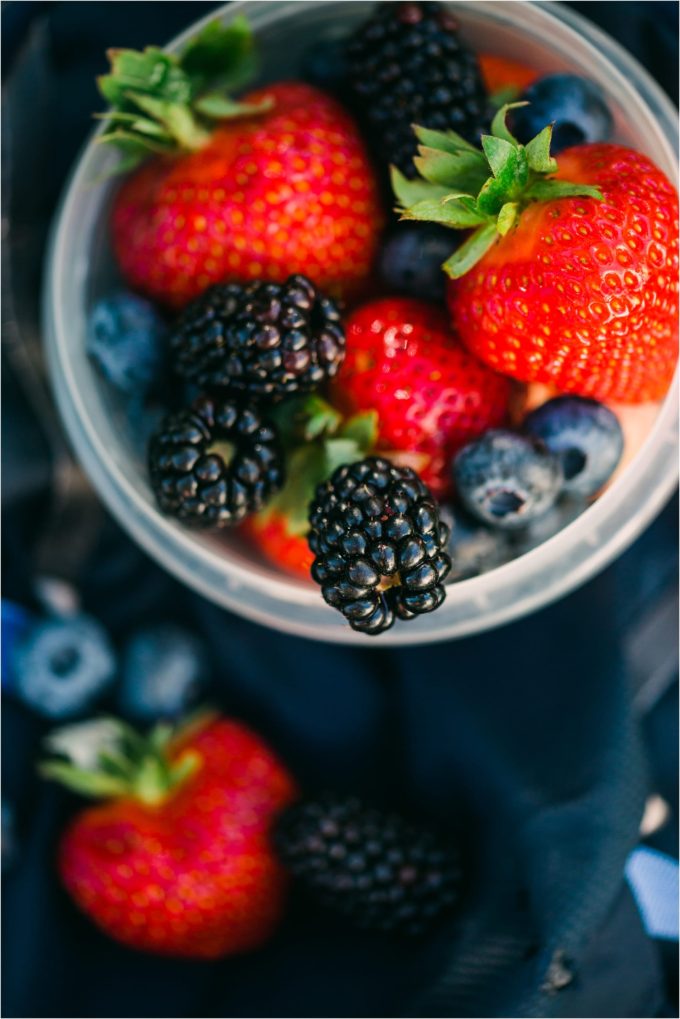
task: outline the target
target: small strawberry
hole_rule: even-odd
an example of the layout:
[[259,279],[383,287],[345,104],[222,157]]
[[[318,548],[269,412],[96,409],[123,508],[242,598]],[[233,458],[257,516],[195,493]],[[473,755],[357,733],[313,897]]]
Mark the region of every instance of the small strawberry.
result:
[[[354,122],[337,102],[310,85],[285,81],[250,93],[238,102],[210,90],[216,54],[222,54],[226,68],[253,45],[242,18],[227,28],[209,26],[179,58],[150,47],[142,53],[121,50],[111,54],[112,73],[100,80],[101,91],[113,106],[109,127],[101,139],[122,146],[129,156],[123,168],[151,153],[152,157],[128,177],[115,198],[112,216],[113,245],[122,273],[131,286],[169,307],[180,307],[216,282],[243,282],[265,278],[280,283],[293,273],[302,273],[333,294],[350,294],[360,288],[371,266],[382,221],[376,181]],[[234,53],[235,35],[241,49]]]
[[377,418],[373,411],[356,415],[345,420],[337,410],[317,395],[286,402],[272,412],[286,445],[287,483],[262,511],[250,517],[243,525],[242,531],[266,559],[287,574],[308,580],[314,557],[307,542],[309,527],[309,507],[320,484],[328,479],[338,467],[360,459],[373,450],[377,439]]
[[53,748],[70,756],[74,763],[56,759],[43,765],[44,774],[87,796],[106,797],[107,802],[83,811],[65,831],[59,851],[59,871],[65,886],[81,909],[107,934],[131,947],[166,955],[210,959],[259,947],[272,933],[282,915],[287,879],[269,844],[269,829],[275,817],[295,796],[294,781],[260,738],[239,723],[218,717],[205,717],[177,733],[160,724],[146,740],[121,722],[105,721],[101,742],[88,750],[75,726],[70,741],[55,734],[50,741]]
[[448,300],[454,325],[467,348],[492,367],[516,379],[555,386],[559,390],[599,399],[634,403],[661,399],[668,388],[677,358],[678,197],[671,183],[647,157],[622,146],[603,143],[573,147],[561,154],[559,168],[550,154],[551,126],[545,128],[525,146],[518,143],[505,124],[507,105],[494,118],[491,135],[482,138],[483,153],[454,134],[415,129],[422,144],[418,164],[424,179],[410,182],[395,171],[392,179],[406,219],[431,220],[456,228],[474,230],[443,266],[450,278]]
[[265,511],[246,521],[243,526],[243,533],[250,537],[253,543],[267,560],[286,573],[302,579],[310,579],[310,571],[314,558],[307,541],[306,533],[299,533],[291,529],[290,519],[286,514],[273,511]]
[[417,471],[436,496],[446,494],[449,487],[449,465],[452,454],[469,440],[505,421],[511,394],[510,382],[489,369],[463,348],[452,331],[444,311],[419,300],[403,298],[385,298],[363,305],[351,315],[346,324],[346,359],[334,386],[338,401],[355,411],[376,410],[379,423],[380,446],[426,455],[425,464]]
[[539,77],[540,72],[520,62],[488,53],[481,53],[476,56],[486,89],[492,97],[507,90],[519,93]]

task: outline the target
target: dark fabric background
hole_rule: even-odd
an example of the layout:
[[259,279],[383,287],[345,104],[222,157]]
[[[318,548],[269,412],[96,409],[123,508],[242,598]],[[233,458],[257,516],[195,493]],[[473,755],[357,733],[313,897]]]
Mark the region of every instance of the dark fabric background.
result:
[[[18,862],[3,882],[4,1015],[13,1017],[332,1016],[672,1016],[673,958],[648,939],[622,875],[625,858],[636,844],[645,798],[652,790],[677,802],[677,684],[636,708],[648,670],[631,665],[631,636],[677,592],[677,505],[675,501],[628,553],[593,582],[558,604],[498,631],[443,645],[395,651],[331,647],[270,632],[220,610],[180,586],[141,553],[97,505],[69,457],[46,399],[39,353],[38,290],[45,230],[69,166],[99,104],[93,84],[107,46],[162,42],[213,5],[201,3],[11,3],[3,7],[5,200],[9,231],[9,277],[3,281],[3,453],[4,595],[31,605],[38,571],[66,576],[77,585],[84,609],[101,618],[120,643],[132,626],[170,617],[195,627],[212,652],[217,680],[213,699],[260,730],[282,754],[308,791],[327,786],[354,791],[449,828],[461,838],[470,871],[463,911],[424,942],[406,945],[356,931],[296,900],[277,938],[257,954],[211,964],[167,961],[132,953],[101,936],[72,906],[54,876],[55,843],[76,801],[35,778],[35,762],[45,725],[8,698],[3,720],[4,789],[18,809]],[[573,4],[623,42],[677,99],[677,4],[640,2]],[[673,819],[654,839],[659,848],[678,853]],[[672,625],[655,651],[664,662],[674,656],[675,632]]]

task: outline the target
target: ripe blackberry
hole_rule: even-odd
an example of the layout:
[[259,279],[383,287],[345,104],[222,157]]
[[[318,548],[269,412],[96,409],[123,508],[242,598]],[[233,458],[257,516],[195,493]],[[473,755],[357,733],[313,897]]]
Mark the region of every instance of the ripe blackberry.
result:
[[256,281],[248,285],[226,284],[213,286],[188,306],[170,337],[170,348],[177,374],[198,385],[252,398],[276,400],[289,395],[311,391],[337,374],[345,354],[345,339],[337,306],[302,275],[293,275],[283,284]]
[[259,510],[283,483],[283,458],[277,433],[272,425],[263,421],[257,409],[232,399],[201,397],[189,408],[168,416],[151,440],[149,448],[149,466],[152,486],[161,510],[191,525],[201,527],[224,527],[239,523],[247,514]]
[[353,91],[373,136],[376,150],[383,160],[395,164],[408,178],[417,175],[412,161],[418,149],[412,128],[414,124],[438,130],[452,129],[471,142],[478,142],[481,133],[487,131],[490,120],[486,93],[475,55],[460,41],[456,20],[440,3],[408,1],[400,3],[379,3],[372,17],[357,30],[348,46],[349,77]]
[[446,597],[443,582],[451,567],[451,561],[446,551],[449,534],[446,525],[440,522],[437,505],[429,490],[411,469],[398,467],[383,458],[371,457],[337,469],[330,480],[319,486],[310,510],[310,546],[316,557],[312,567],[312,576],[321,587],[325,601],[342,612],[354,630],[373,635],[388,630],[396,617],[406,620],[438,608]]
[[363,928],[410,935],[421,935],[438,917],[458,902],[461,875],[458,850],[433,833],[417,828],[400,817],[383,813],[354,798],[342,798],[327,794],[318,800],[302,801],[287,809],[277,823],[274,836],[275,846],[283,862],[317,900],[341,913]]

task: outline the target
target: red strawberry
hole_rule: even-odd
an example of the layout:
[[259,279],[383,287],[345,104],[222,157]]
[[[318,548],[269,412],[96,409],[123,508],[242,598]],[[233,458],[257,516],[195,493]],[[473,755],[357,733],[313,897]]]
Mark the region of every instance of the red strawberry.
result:
[[514,89],[519,93],[539,77],[540,72],[520,62],[488,53],[477,54],[477,60],[487,92],[492,95],[507,89]]
[[303,83],[283,82],[252,92],[237,103],[208,89],[211,77],[229,72],[235,48],[253,45],[246,25],[238,20],[230,26],[209,25],[179,58],[149,47],[144,53],[117,50],[111,54],[112,73],[99,81],[101,90],[113,106],[109,127],[103,138],[122,146],[136,163],[152,149],[154,156],[131,174],[116,196],[112,217],[113,245],[121,270],[130,285],[165,305],[178,308],[218,281],[280,280],[301,272],[319,286],[336,294],[350,294],[360,288],[371,266],[382,221],[377,184],[357,128],[345,110],[325,93]]
[[[59,872],[66,887],[78,905],[108,935],[134,948],[179,957],[214,958],[259,947],[273,932],[283,912],[286,878],[269,845],[269,829],[275,815],[295,797],[294,781],[260,738],[237,722],[215,717],[189,728],[164,747],[162,726],[145,743],[120,723],[118,745],[101,757],[101,770],[87,773],[63,761],[45,764],[45,773],[86,794],[111,796],[107,803],[84,810],[64,833],[59,852]],[[123,743],[135,754],[124,772],[120,753]]]
[[244,525],[243,530],[257,547],[264,557],[280,569],[294,577],[309,580],[311,567],[314,558],[307,541],[306,533],[297,533],[291,529],[288,516],[275,512],[269,513],[265,512],[248,519]]
[[465,346],[492,367],[521,381],[546,383],[558,389],[603,400],[639,402],[661,399],[670,383],[677,357],[678,197],[671,183],[646,156],[618,145],[600,144],[573,147],[560,155],[559,165],[549,156],[550,126],[524,147],[506,129],[503,110],[496,116],[491,136],[484,139],[484,155],[461,141],[428,131],[428,149],[422,165],[425,171],[445,154],[452,172],[439,173],[437,186],[421,181],[404,183],[395,175],[395,186],[410,218],[434,219],[454,227],[477,228],[444,265],[451,278],[447,297],[453,321]]
[[502,424],[507,416],[512,384],[487,368],[460,345],[442,310],[419,300],[403,298],[386,298],[366,304],[351,315],[346,324],[346,358],[335,385],[338,400],[354,410],[375,410],[379,417],[379,444],[395,449],[425,454],[429,460],[419,473],[436,495],[445,494],[449,487],[449,465],[451,457],[459,447],[486,430]]

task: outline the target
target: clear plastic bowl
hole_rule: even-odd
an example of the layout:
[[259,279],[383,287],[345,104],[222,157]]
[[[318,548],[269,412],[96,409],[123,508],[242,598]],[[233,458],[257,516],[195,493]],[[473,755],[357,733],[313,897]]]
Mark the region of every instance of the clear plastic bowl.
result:
[[[54,227],[48,259],[44,296],[45,337],[56,398],[76,453],[107,506],[141,546],[171,572],[212,601],[267,626],[314,639],[371,646],[434,642],[482,631],[530,613],[581,584],[621,553],[657,514],[671,494],[677,482],[677,377],[642,448],[612,486],[573,523],[532,551],[484,575],[449,586],[447,600],[439,610],[370,640],[351,631],[339,613],[324,604],[315,586],[292,580],[262,563],[236,536],[209,536],[188,530],[157,512],[149,485],[143,455],[112,391],[101,379],[84,353],[88,310],[117,280],[110,249],[107,219],[115,183],[98,183],[117,155],[90,140],[76,165]],[[676,112],[668,99],[641,67],[613,41],[561,3],[489,2],[451,2],[469,42],[477,49],[521,59],[543,71],[569,70],[598,81],[616,118],[616,138],[648,154],[675,181],[677,174]],[[317,39],[344,34],[368,15],[372,3],[319,0],[275,2],[233,2],[209,16],[228,20],[245,13],[257,33],[263,54],[264,82],[296,75],[300,53]],[[174,41],[169,49],[180,48],[202,21]]]

